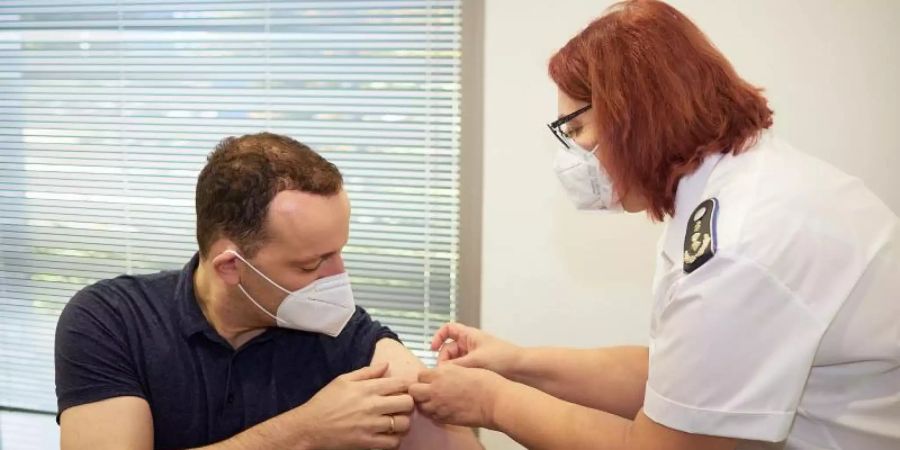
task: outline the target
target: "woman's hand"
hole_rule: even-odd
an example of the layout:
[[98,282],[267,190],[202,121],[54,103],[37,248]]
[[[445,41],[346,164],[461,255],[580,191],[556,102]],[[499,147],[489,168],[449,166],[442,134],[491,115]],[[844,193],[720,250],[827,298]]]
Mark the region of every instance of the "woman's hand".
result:
[[513,383],[493,372],[483,369],[459,367],[453,364],[446,364],[437,368],[420,372],[419,382],[410,386],[409,393],[415,401],[420,412],[436,422],[471,427],[496,428],[494,412],[497,399],[504,384]]
[[441,327],[434,336],[431,345],[432,350],[436,351],[440,350],[437,364],[442,365],[447,362],[464,367],[487,369],[509,378],[509,374],[513,371],[521,357],[523,349],[508,342],[495,337],[478,329],[455,323],[448,323]]

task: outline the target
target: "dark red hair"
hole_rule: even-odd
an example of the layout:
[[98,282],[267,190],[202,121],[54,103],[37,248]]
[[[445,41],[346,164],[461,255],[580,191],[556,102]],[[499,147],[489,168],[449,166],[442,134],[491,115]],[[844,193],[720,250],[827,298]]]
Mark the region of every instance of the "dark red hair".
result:
[[689,19],[671,6],[656,0],[632,0],[616,4],[572,39],[552,57],[549,63],[549,75],[560,89],[575,100],[590,102],[595,115],[603,164],[621,195],[636,192],[649,201],[648,213],[655,221],[674,214],[675,192],[682,176],[692,173],[709,154],[730,152],[738,153],[753,145],[762,130],[772,126],[772,113],[759,89],[740,78],[727,60]]

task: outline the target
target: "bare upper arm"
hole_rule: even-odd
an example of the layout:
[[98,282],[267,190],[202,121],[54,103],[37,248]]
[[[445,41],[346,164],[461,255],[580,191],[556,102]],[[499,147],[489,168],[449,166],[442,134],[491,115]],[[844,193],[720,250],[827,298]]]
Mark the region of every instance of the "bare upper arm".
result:
[[[416,449],[427,448],[437,450],[468,450],[483,449],[473,432],[467,428],[447,425],[438,425],[426,417],[416,412],[411,419],[410,431],[403,440],[400,449]],[[372,364],[389,362],[388,376],[402,378],[417,382],[419,372],[427,367],[404,346],[395,340],[386,338],[376,343],[376,348],[372,360]]]
[[688,433],[670,428],[657,423],[644,414],[642,409],[637,415],[628,434],[629,443],[626,447],[630,449],[645,450],[734,450],[737,445],[737,439],[729,438],[695,434]]
[[402,378],[416,381],[418,377],[418,373],[426,368],[424,364],[410,351],[404,345],[393,339],[385,338],[377,341],[371,364],[375,364],[387,362],[389,365],[387,376]]
[[77,406],[65,410],[60,417],[61,450],[102,450],[111,449],[141,450],[153,448],[153,426],[151,412],[147,401],[139,397],[123,396]]

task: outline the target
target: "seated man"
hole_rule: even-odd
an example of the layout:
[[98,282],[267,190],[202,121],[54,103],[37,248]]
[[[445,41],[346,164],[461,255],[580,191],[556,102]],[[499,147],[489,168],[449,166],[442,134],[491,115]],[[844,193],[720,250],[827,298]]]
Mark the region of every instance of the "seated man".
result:
[[350,207],[338,169],[309,148],[289,138],[269,133],[224,139],[211,154],[197,181],[196,200],[198,253],[179,271],[103,280],[77,293],[60,316],[56,338],[56,379],[62,449],[179,449],[205,446],[209,449],[353,449],[357,448],[466,449],[481,448],[470,429],[438,426],[416,413],[406,390],[423,366],[397,339],[396,335],[355,305],[341,254],[348,238]]

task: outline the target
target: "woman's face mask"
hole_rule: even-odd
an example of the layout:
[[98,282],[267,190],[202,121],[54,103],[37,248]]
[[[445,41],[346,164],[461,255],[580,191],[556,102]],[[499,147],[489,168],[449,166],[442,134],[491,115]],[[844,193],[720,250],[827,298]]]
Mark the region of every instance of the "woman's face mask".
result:
[[623,211],[621,202],[614,194],[612,181],[601,165],[596,155],[598,146],[594,146],[591,150],[586,150],[570,139],[568,149],[559,148],[555,160],[554,169],[567,194],[579,210],[593,210],[614,213]]

